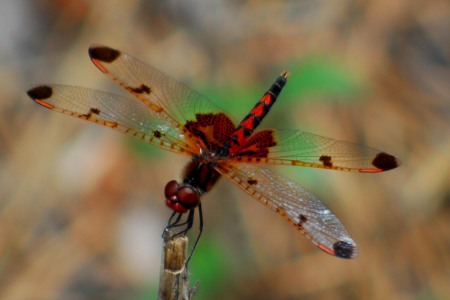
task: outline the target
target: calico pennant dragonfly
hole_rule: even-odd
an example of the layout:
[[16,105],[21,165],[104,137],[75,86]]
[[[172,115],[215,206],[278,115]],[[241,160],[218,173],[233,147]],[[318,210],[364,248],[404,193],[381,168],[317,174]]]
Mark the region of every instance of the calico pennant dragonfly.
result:
[[35,102],[49,109],[108,127],[161,148],[191,157],[191,161],[187,164],[182,181],[169,180],[164,190],[167,206],[173,210],[170,226],[177,226],[182,215],[188,213],[187,230],[191,227],[195,209],[199,210],[202,225],[200,197],[212,188],[220,177],[226,177],[261,203],[274,211],[298,229],[319,248],[329,254],[342,258],[355,258],[357,254],[356,245],[345,228],[334,214],[317,198],[295,182],[277,173],[262,167],[262,165],[281,165],[311,167],[334,170],[376,173],[396,168],[401,163],[394,156],[378,150],[355,144],[294,130],[266,129],[254,132],[272,107],[287,81],[288,73],[284,71],[237,126],[231,117],[203,96],[133,57],[122,52],[103,45],[93,45],[88,49],[91,60],[101,71],[131,94],[133,98],[125,97],[81,87],[45,84],[32,87],[27,93]]

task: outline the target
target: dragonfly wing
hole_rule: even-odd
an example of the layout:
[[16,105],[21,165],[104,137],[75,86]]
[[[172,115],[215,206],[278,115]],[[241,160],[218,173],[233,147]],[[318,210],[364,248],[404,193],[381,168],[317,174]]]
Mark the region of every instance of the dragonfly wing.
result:
[[355,258],[357,255],[356,245],[343,225],[339,220],[320,200],[293,181],[278,173],[262,168],[248,164],[240,164],[236,165],[226,164],[221,164],[216,168],[221,174],[229,178],[238,186],[244,190],[257,200],[277,213],[303,233],[319,248],[329,254],[343,258]]
[[93,62],[100,70],[151,109],[155,111],[160,112],[170,118],[174,126],[184,126],[187,121],[196,121],[196,114],[224,113],[220,109],[204,96],[196,92],[190,88],[135,58],[125,53],[106,46],[96,44],[89,47],[89,54]]
[[180,152],[190,155],[195,153],[199,153],[197,146],[186,142],[182,129],[171,126],[170,122],[159,112],[150,109],[142,103],[134,99],[80,87],[60,85],[42,85],[33,87],[26,92],[37,103],[47,108],[81,119],[105,126],[131,136],[137,139],[160,147],[171,151]]
[[348,171],[373,172],[381,172],[395,168],[400,165],[400,161],[395,157],[379,150],[345,141],[341,141],[305,132],[293,130],[284,130],[268,129],[256,133],[247,142],[241,150],[243,157],[236,156],[233,160],[241,163],[256,162],[280,165],[284,165],[303,166]]

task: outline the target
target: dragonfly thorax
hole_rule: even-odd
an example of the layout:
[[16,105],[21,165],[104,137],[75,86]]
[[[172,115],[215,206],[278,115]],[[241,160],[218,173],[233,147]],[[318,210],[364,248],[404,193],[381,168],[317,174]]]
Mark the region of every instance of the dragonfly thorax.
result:
[[170,181],[166,184],[164,192],[166,199],[166,205],[175,211],[183,213],[198,206],[200,202],[200,198],[204,193],[208,192],[221,176],[219,172],[214,169],[214,163],[205,162],[199,157],[193,157],[193,159],[189,162],[185,168],[183,182],[181,183],[174,180]]

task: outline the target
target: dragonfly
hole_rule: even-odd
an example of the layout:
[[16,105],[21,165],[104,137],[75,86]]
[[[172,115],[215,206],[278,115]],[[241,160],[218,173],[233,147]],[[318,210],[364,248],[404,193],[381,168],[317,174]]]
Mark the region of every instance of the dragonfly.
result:
[[[275,103],[288,79],[288,73],[283,71],[241,122],[237,124],[232,117],[204,96],[139,60],[125,53],[107,46],[96,44],[89,46],[89,55],[95,66],[132,96],[127,97],[82,87],[52,84],[34,85],[27,92],[28,96],[43,107],[77,118],[105,126],[142,141],[176,153],[189,156],[191,161],[186,165],[181,181],[169,180],[164,189],[165,203],[172,211],[168,227],[185,226],[184,235],[192,227],[195,210],[199,213],[200,233],[203,227],[201,199],[222,177],[227,178],[238,187],[286,220],[301,232],[320,249],[329,254],[344,259],[355,258],[358,254],[356,245],[345,227],[323,202],[296,182],[266,167],[270,165],[298,166],[343,171],[355,171],[363,173],[377,173],[393,169],[400,165],[400,161],[394,156],[382,151],[353,143],[334,139],[296,130],[266,129],[255,131]],[[187,216],[186,221],[179,221]]]

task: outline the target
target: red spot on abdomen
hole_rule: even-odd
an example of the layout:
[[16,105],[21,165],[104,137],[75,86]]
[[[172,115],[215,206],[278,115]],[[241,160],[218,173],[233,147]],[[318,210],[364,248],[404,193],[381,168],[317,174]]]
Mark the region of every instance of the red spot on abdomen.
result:
[[273,103],[275,99],[274,96],[268,93],[264,95],[260,100],[260,102],[264,103],[266,105],[271,106]]

